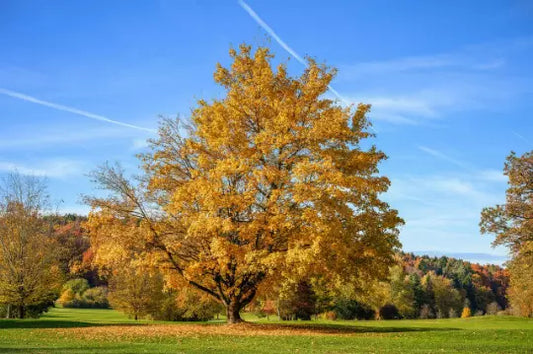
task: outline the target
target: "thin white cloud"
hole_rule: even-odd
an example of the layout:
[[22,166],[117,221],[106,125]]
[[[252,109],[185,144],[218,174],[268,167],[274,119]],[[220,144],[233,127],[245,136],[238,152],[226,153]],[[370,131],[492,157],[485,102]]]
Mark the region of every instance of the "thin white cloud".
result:
[[475,199],[484,200],[488,195],[481,193],[475,189],[474,185],[470,182],[457,178],[446,178],[444,179],[435,179],[431,181],[431,185],[438,191],[441,191],[445,193],[453,193],[453,194],[467,197],[471,197]]
[[423,176],[417,175],[406,175],[391,178],[391,187],[384,198],[397,208],[406,222],[401,231],[400,238],[406,250],[426,249],[453,250],[456,244],[461,244],[466,251],[492,252],[490,245],[491,238],[487,237],[486,242],[480,243],[479,228],[478,224],[481,211],[483,207],[500,203],[504,197],[505,186],[487,179],[483,179],[479,174],[468,172],[461,173],[432,174]]
[[[501,101],[502,97],[496,97],[493,92],[487,92],[487,85],[475,84],[460,81],[458,77],[444,77],[439,74],[423,74],[424,80],[402,76],[398,77],[384,75],[375,78],[376,84],[374,85],[372,80],[361,80],[361,90],[353,93],[348,96],[349,101],[359,101],[368,103],[372,105],[372,118],[378,120],[399,124],[416,125],[435,121],[451,112],[467,110],[473,110],[486,108],[489,101]],[[462,81],[469,81],[465,76]],[[371,87],[364,88],[365,83]],[[416,88],[412,85],[416,81]]]
[[371,96],[360,95],[358,100],[371,104],[372,108],[370,118],[395,124],[419,125],[419,123],[414,117],[425,117],[431,119],[438,116],[436,105],[430,100],[420,97],[394,96]]
[[[416,176],[412,176],[396,177],[392,178],[391,188],[387,193],[387,198],[397,202],[415,204],[422,208],[427,212],[441,210],[439,218],[448,214],[457,215],[457,218],[463,218],[467,215],[471,216],[472,210],[477,214],[483,206],[495,204],[500,201],[500,194],[493,192],[500,187],[491,181],[479,179],[477,175],[465,173],[466,174],[456,174],[430,175],[422,177]],[[469,204],[476,205],[476,208],[467,208]],[[403,208],[404,212],[407,212],[413,208]],[[421,203],[417,200],[425,200],[427,203]],[[434,215],[432,218],[428,218],[428,222],[434,219]]]
[[438,257],[445,256],[460,259],[466,260],[472,263],[487,264],[496,264],[501,265],[510,259],[508,252],[495,253],[491,252],[489,253],[479,252],[475,249],[473,249],[473,252],[458,252],[454,249],[445,251],[441,250],[416,250],[410,251],[415,254],[422,255],[428,255],[434,257]]
[[408,175],[392,177],[390,190],[385,194],[385,199],[401,211],[401,215],[407,223],[401,230],[401,240],[406,250],[410,250],[434,247],[441,250],[453,250],[451,244],[462,243],[465,248],[472,247],[485,252],[490,251],[490,238],[484,245],[480,245],[476,240],[480,238],[478,225],[479,219],[479,214],[483,207],[500,203],[505,194],[505,177],[500,170],[488,169],[478,169],[474,166],[447,155],[440,151],[423,146],[418,146],[420,150],[440,160],[462,167],[462,170],[445,173],[423,175]]
[[358,92],[353,92],[348,96],[348,100],[366,102],[372,105],[373,119],[400,124],[426,124],[437,121],[451,113],[482,110],[501,110],[514,97],[521,94],[523,85],[519,82],[514,82],[496,79],[487,75],[477,75],[455,72],[419,72],[413,75],[399,74],[382,75],[368,80],[358,80],[359,88]]
[[60,214],[71,214],[84,215],[88,215],[91,210],[90,206],[82,205],[59,205],[56,211]]
[[[372,120],[377,120],[394,124],[411,125],[419,125],[418,121],[407,117],[401,114],[384,112],[378,109],[373,109],[369,115]],[[370,101],[366,101],[362,101],[370,103]]]
[[508,177],[503,174],[503,171],[491,169],[489,169],[480,171],[476,177],[482,180],[490,182],[499,182],[497,183],[507,182],[508,178]]
[[78,175],[82,175],[86,169],[83,163],[75,160],[61,159],[52,159],[43,161],[36,165],[29,166],[25,164],[18,163],[7,161],[0,161],[0,171],[7,172],[18,172],[25,175],[43,176],[53,178],[63,178]]
[[440,151],[424,146],[418,146],[418,149],[428,154],[437,158],[451,163],[460,167],[464,168],[468,173],[469,178],[481,181],[499,183],[506,182],[507,178],[502,171],[493,169],[480,169],[475,166],[449,156]]
[[139,126],[132,124],[119,121],[108,118],[100,115],[85,111],[75,108],[39,99],[28,95],[3,88],[0,88],[0,94],[15,98],[40,105],[52,108],[58,110],[68,112],[85,117],[91,119],[105,122],[121,126],[139,130],[146,131],[154,133],[157,130],[153,129]]
[[497,69],[505,65],[505,60],[501,58],[492,59],[490,60],[473,58],[464,54],[438,54],[434,55],[407,57],[380,61],[371,61],[341,66],[341,79],[348,80],[358,79],[362,77],[374,75],[381,75],[411,71],[416,72],[427,70],[447,70],[451,69],[462,70],[476,70],[480,71]]
[[477,64],[473,66],[474,69],[483,70],[492,70],[497,69],[504,66],[505,64],[505,60],[501,59],[496,59],[494,60],[489,62]]
[[367,102],[371,102],[373,107],[379,109],[390,111],[395,111],[405,113],[411,113],[419,115],[428,116],[432,117],[438,114],[429,102],[419,99],[415,99],[407,97],[376,97],[374,98],[368,98]]
[[[396,185],[390,188],[395,192],[398,190],[406,192],[415,197],[424,198],[429,198],[432,202],[440,201],[433,207],[438,208],[442,206],[444,201],[457,202],[457,199],[463,198],[463,200],[468,199],[469,201],[482,204],[494,200],[494,196],[490,193],[483,190],[479,189],[479,183],[475,183],[474,178],[467,175],[432,175],[430,176],[420,177],[394,178]],[[433,200],[430,199],[433,195]],[[398,189],[400,187],[403,189]]]
[[394,58],[387,58],[380,60],[340,64],[337,85],[345,91],[351,87],[357,87],[357,91],[348,91],[346,97],[351,101],[361,101],[373,104],[372,119],[405,125],[433,124],[438,120],[456,113],[476,111],[485,111],[504,112],[516,102],[517,98],[529,95],[531,76],[527,71],[516,75],[511,74],[512,66],[507,64],[523,57],[531,47],[532,39],[524,40],[509,40],[459,48],[453,52]]
[[149,145],[149,143],[147,139],[134,139],[132,143],[132,150],[142,150],[148,147]]
[[149,135],[148,133],[140,133],[139,131],[129,130],[109,126],[104,128],[76,130],[69,127],[62,127],[55,129],[49,129],[45,128],[34,131],[24,131],[20,132],[21,135],[16,136],[12,133],[8,135],[0,135],[0,150],[27,149],[32,149],[60,145],[80,145],[80,143],[91,141],[106,140],[116,141],[118,139],[123,139],[137,137],[144,134]]

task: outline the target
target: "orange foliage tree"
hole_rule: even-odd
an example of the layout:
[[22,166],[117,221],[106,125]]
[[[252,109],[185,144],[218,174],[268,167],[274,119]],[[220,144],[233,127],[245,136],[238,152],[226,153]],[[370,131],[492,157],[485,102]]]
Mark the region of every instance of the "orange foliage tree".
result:
[[508,245],[514,258],[508,264],[510,275],[510,283],[509,296],[512,307],[519,315],[533,317],[533,150],[519,157],[513,152],[507,158],[504,168],[504,173],[509,179],[505,204],[486,208],[482,210],[480,226],[482,233],[491,233],[497,235],[493,245]]
[[229,50],[233,63],[228,68],[218,65],[214,75],[214,80],[225,89],[225,97],[211,101],[199,100],[188,125],[176,120],[164,120],[159,129],[159,137],[151,141],[151,151],[142,157],[145,174],[136,184],[127,179],[120,168],[105,166],[94,173],[95,179],[105,188],[114,192],[109,198],[90,198],[93,209],[87,224],[99,260],[132,255],[181,276],[185,283],[203,291],[224,304],[229,323],[241,322],[239,311],[253,300],[261,283],[292,275],[319,274],[333,283],[352,282],[361,286],[367,280],[386,277],[395,249],[399,247],[397,226],[402,223],[396,212],[378,197],[387,190],[390,183],[386,177],[380,175],[377,166],[387,156],[373,146],[363,150],[360,143],[369,136],[367,115],[370,105],[344,108],[324,96],[336,72],[311,60],[300,77],[290,77],[284,65],[272,68],[273,55],[264,47],[253,52],[249,46],[241,45],[239,50]]

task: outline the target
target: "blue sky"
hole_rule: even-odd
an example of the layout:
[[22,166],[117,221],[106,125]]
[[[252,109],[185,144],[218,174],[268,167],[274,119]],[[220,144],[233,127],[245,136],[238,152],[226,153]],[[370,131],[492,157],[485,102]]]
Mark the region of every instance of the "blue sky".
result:
[[[533,148],[533,4],[528,1],[250,1],[246,2],[286,45],[267,37],[265,29],[238,1],[19,1],[0,1],[0,174],[12,170],[47,175],[52,196],[61,211],[87,212],[87,207],[80,203],[80,195],[95,192],[86,174],[104,161],[119,161],[133,172],[138,164],[134,155],[142,151],[160,116],[188,115],[197,99],[219,97],[223,92],[213,84],[212,75],[216,62],[229,63],[227,50],[243,42],[271,46],[279,61],[289,59],[289,71],[298,75],[304,67],[287,49],[302,57],[309,55],[340,70],[332,85],[345,102],[365,102],[373,104],[371,119],[378,134],[373,142],[390,156],[380,169],[393,183],[385,197],[407,222],[400,234],[406,251],[431,251],[438,254],[479,253],[464,256],[473,260],[498,262],[502,259],[482,254],[505,255],[505,250],[490,248],[491,237],[479,235],[478,227],[480,208],[503,202],[506,183],[501,172],[505,157],[513,150],[520,154]],[[136,126],[118,125],[109,120]]]

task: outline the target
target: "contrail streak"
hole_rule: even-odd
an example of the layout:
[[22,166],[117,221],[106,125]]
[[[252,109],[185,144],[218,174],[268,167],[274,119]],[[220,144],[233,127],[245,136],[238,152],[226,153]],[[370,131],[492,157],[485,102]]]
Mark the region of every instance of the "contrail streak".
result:
[[522,135],[521,135],[514,131],[512,131],[513,134],[525,142],[531,145],[533,143],[530,141]]
[[[277,35],[273,29],[265,22],[259,16],[246,2],[242,0],[238,0],[239,4],[252,18],[258,24],[284,49],[292,56],[298,61],[307,67],[308,65],[306,61],[299,55]],[[330,85],[328,85],[329,90],[347,106],[353,104],[347,100],[336,90]]]
[[461,161],[455,159],[439,151],[429,148],[425,146],[418,146],[418,149],[424,152],[433,156],[447,161],[463,168],[470,169],[471,169],[471,166]]
[[239,4],[265,31],[277,41],[279,45],[283,47],[288,53],[301,63],[307,67],[307,62],[300,56],[280,38],[269,25],[264,22],[259,16],[247,3],[242,0],[239,0]]
[[156,130],[127,123],[115,120],[96,114],[71,107],[42,100],[25,94],[1,88],[0,87],[0,94],[15,98],[40,105],[49,107],[58,110],[68,112],[82,116],[92,119],[126,127],[134,129],[146,131],[154,133]]

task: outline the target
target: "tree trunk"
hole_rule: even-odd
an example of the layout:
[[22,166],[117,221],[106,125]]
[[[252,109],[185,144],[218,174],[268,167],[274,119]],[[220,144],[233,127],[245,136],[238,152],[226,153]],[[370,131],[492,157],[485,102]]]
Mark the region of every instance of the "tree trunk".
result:
[[18,308],[19,312],[18,314],[20,319],[23,319],[25,316],[24,305],[19,305]]
[[232,324],[244,322],[240,316],[241,304],[236,302],[232,302],[226,306],[227,323]]

